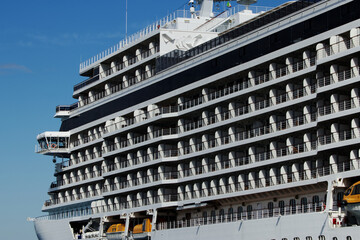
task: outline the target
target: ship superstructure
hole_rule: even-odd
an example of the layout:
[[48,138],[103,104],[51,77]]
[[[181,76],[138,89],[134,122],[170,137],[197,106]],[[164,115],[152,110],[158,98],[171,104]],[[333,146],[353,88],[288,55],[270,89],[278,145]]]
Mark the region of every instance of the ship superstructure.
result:
[[[78,239],[152,239],[157,240],[204,239],[307,239],[357,239],[360,232],[357,216],[349,214],[341,203],[346,189],[360,180],[359,160],[360,138],[359,58],[360,44],[360,2],[353,0],[302,0],[289,2],[272,9],[239,5],[230,6],[224,11],[216,12],[212,6],[229,1],[201,0],[189,2],[188,10],[180,10],[157,22],[80,65],[80,75],[88,78],[74,87],[73,97],[78,100],[75,104],[57,107],[55,116],[62,119],[60,131],[39,133],[36,152],[54,157],[56,180],[50,185],[49,196],[42,209],[49,215],[33,219],[39,240]],[[257,1],[237,1],[244,4],[250,4]]]

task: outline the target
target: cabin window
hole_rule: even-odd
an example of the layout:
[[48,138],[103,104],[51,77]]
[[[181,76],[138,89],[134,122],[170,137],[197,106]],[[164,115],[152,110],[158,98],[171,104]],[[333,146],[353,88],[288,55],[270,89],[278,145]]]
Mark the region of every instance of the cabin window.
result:
[[312,240],[312,237],[311,236],[307,236],[306,239],[307,240]]
[[284,215],[285,211],[285,203],[282,199],[281,201],[279,201],[280,215]]
[[212,223],[216,223],[216,215],[215,210],[212,210],[211,213],[211,219]]
[[346,240],[352,240],[352,237],[351,236],[347,236]]
[[290,201],[291,213],[294,214],[296,213],[296,200],[295,199],[291,199]]
[[205,210],[203,213],[203,222],[205,226],[207,223],[207,213]]
[[300,240],[300,238],[299,237],[295,237],[294,240]]
[[312,208],[313,212],[318,211],[320,211],[319,196],[315,195],[315,197],[314,195],[312,199],[313,201]]
[[351,188],[353,187],[349,188],[345,191],[344,195],[346,196],[350,195],[351,192],[353,188]]
[[243,207],[239,206],[237,210],[237,218],[240,219],[242,218],[243,211]]
[[269,202],[268,205],[268,207],[269,217],[273,217],[274,205],[274,203],[273,202]]
[[190,227],[191,215],[191,213],[187,213],[185,214],[186,222],[186,226],[189,227]]
[[355,186],[353,191],[351,195],[356,195],[360,194],[360,184]]
[[229,208],[228,211],[228,221],[232,221],[235,220],[234,216],[234,212],[233,208]]
[[318,239],[321,240],[326,240],[325,236],[324,235],[320,235]]
[[308,211],[307,198],[305,197],[301,199],[301,202],[302,212],[306,213]]
[[337,237],[333,237],[333,240],[338,240]]
[[220,222],[224,222],[225,213],[224,209],[221,209],[219,213]]
[[252,205],[248,205],[250,206],[247,206],[247,213],[249,221],[251,218],[252,220]]

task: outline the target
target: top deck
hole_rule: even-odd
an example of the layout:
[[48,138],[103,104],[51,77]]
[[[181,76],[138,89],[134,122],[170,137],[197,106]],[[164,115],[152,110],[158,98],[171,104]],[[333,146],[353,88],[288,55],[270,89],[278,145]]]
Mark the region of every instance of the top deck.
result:
[[[186,9],[187,5],[185,5],[183,10],[177,10],[163,18],[158,20],[139,31],[125,38],[115,45],[88,59],[80,64],[80,76],[95,66],[105,59],[109,57],[113,56],[121,52],[128,47],[142,41],[162,29],[172,29],[183,30],[179,29],[179,25],[171,24],[180,18],[186,18],[190,19],[195,17],[199,19],[204,18],[205,20],[205,24],[213,20],[215,15],[217,19],[218,18],[226,18],[246,9],[252,10],[251,11],[256,14],[265,12],[273,8],[268,7],[258,6],[246,7],[248,6],[238,5],[228,8],[223,11],[217,12],[212,12],[211,17],[207,16],[201,16],[201,11],[199,10],[192,13],[190,10]],[[208,30],[199,25],[199,28],[194,30],[195,31],[203,32]]]

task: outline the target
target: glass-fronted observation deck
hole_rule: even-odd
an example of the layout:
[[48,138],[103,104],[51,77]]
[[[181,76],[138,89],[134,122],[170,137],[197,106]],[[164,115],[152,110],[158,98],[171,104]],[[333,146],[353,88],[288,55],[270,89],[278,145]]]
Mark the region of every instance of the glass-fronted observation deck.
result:
[[69,154],[69,141],[70,133],[68,132],[45,132],[38,135],[37,138],[38,143],[35,147],[35,152],[38,153],[46,155],[50,155],[54,156],[65,157]]

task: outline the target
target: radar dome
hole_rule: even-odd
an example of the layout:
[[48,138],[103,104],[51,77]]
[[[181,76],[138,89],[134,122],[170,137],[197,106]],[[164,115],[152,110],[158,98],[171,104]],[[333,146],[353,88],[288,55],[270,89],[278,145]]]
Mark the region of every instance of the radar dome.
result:
[[256,1],[258,0],[237,0],[238,5],[239,4],[246,5],[250,5],[258,2]]

